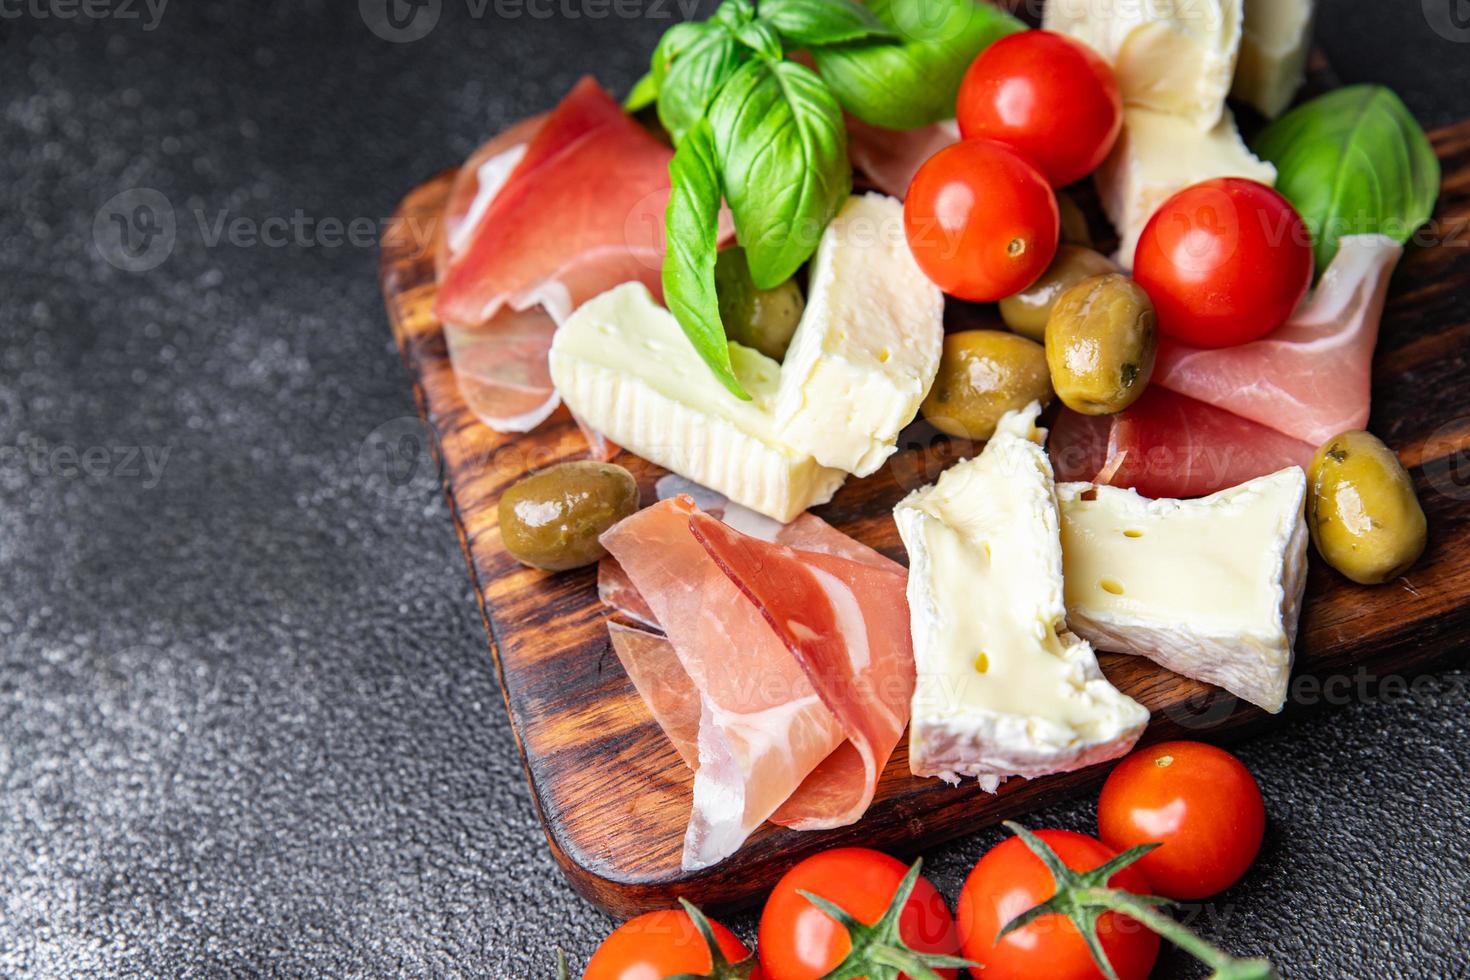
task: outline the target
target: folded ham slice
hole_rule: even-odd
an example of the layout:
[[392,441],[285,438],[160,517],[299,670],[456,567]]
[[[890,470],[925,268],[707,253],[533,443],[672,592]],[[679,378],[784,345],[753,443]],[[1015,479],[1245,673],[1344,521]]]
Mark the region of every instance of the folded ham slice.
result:
[[[902,568],[807,514],[775,535],[802,544],[803,550],[745,534],[701,511],[690,496],[682,495],[639,512],[608,531],[602,540],[668,640],[612,623],[613,646],[656,719],[695,770],[693,809],[682,861],[688,870],[707,867],[730,855],[767,818],[796,829],[828,828],[855,822],[871,801],[878,775],[906,726],[914,675]],[[689,721],[697,704],[698,720],[691,742]]]
[[[546,361],[555,327],[583,302],[617,284],[637,279],[659,295],[663,242],[663,212],[670,188],[666,168],[672,152],[631,120],[591,78],[584,78],[554,111],[518,123],[489,141],[464,165],[451,193],[436,261],[440,284],[434,312],[444,324],[449,354],[467,404],[481,420],[497,431],[529,432],[547,418],[559,404]],[[584,426],[594,457],[605,458],[616,450]]]
[[1316,447],[1239,416],[1151,384],[1137,402],[1122,413],[1110,416],[1084,416],[1064,408],[1052,430],[1048,446],[1058,482],[1087,481],[1133,489],[1147,497],[1188,498],[1210,494],[1293,465],[1307,466]]
[[1222,349],[1199,349],[1163,338],[1151,382],[1256,422],[1316,446],[1344,431],[1363,428],[1369,418],[1372,357],[1391,273],[1403,251],[1399,244],[1382,235],[1347,236],[1310,299],[1281,327],[1259,341]]
[[903,199],[914,176],[922,164],[941,149],[958,141],[960,136],[956,123],[950,120],[910,130],[898,131],[878,127],[849,116],[847,120],[849,155],[853,167],[867,177],[874,186],[893,197]]

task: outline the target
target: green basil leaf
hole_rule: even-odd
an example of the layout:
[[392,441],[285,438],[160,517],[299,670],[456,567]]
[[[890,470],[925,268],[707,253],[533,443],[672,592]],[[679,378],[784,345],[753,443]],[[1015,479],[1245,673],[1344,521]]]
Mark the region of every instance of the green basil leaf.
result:
[[1389,89],[1375,85],[1357,85],[1333,91],[1296,108],[1267,127],[1255,140],[1256,153],[1276,166],[1278,173],[1276,187],[1295,207],[1313,234],[1317,271],[1322,272],[1336,254],[1341,236],[1378,232],[1404,243],[1432,214],[1439,190],[1441,166],[1427,137],[1404,103]]
[[684,49],[676,52],[660,84],[657,106],[659,119],[677,146],[686,131],[704,116],[711,101],[742,64],[750,58],[750,50],[721,24],[705,22],[703,32]]
[[773,27],[761,20],[754,20],[742,25],[736,35],[740,42],[759,56],[771,60],[778,60],[783,57],[783,49],[780,37]]
[[774,27],[792,48],[810,48],[847,42],[876,39],[892,40],[898,37],[897,33],[881,21],[867,8],[850,0],[764,0],[759,7],[760,18]]
[[636,82],[624,99],[622,105],[624,111],[630,114],[635,113],[654,103],[658,97],[659,83],[651,71],[646,73]]
[[840,107],[823,81],[806,67],[791,61],[750,61],[730,78],[708,109],[721,168],[725,196],[733,214],[740,243],[745,247],[753,280],[760,289],[773,288],[790,277],[814,251],[824,229],[851,192],[851,172],[846,153],[846,133]]
[[885,24],[898,33],[901,43],[865,42],[816,48],[812,52],[817,68],[845,109],[865,122],[892,129],[914,128],[952,117],[960,83],[970,63],[978,53],[998,38],[1027,29],[1021,21],[998,8],[972,0],[873,0],[867,6]]
[[720,319],[714,272],[716,263],[719,214],[722,193],[714,139],[709,122],[701,119],[686,132],[669,165],[672,192],[665,216],[667,246],[662,272],[665,303],[698,353],[725,387],[742,400],[750,400],[733,371],[728,341]]
[[704,37],[712,27],[706,22],[680,22],[668,29],[659,40],[651,57],[650,74],[656,83],[661,84],[677,55],[687,50]]
[[733,32],[738,31],[740,27],[754,19],[756,15],[756,10],[750,0],[724,0],[712,17],[713,21],[723,25]]

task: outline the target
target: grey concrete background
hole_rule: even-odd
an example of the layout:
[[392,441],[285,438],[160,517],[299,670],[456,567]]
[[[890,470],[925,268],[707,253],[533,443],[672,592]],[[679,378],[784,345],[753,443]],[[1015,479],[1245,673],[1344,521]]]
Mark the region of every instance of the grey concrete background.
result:
[[[550,976],[557,944],[579,965],[613,924],[565,887],[545,848],[525,786],[457,544],[426,465],[403,485],[385,478],[383,448],[414,429],[412,400],[378,300],[375,229],[414,182],[457,162],[506,121],[547,107],[585,71],[621,92],[679,9],[676,0],[637,0],[634,18],[592,16],[586,0],[500,5],[441,0],[434,29],[415,42],[380,38],[382,0],[280,4],[128,0],[0,1],[0,799],[0,975]],[[1393,703],[1353,695],[1241,747],[1266,792],[1272,822],[1264,854],[1247,881],[1204,910],[1197,924],[1235,951],[1271,955],[1290,977],[1465,976],[1470,938],[1468,675],[1432,676]],[[1345,80],[1385,80],[1430,124],[1470,116],[1470,32],[1446,2],[1326,3],[1319,38]],[[143,187],[161,194],[176,218],[171,244],[115,269],[99,249],[114,214],[131,215]],[[1000,836],[988,832],[928,854],[934,879],[952,900],[970,864]],[[1094,808],[1087,800],[1039,813],[1032,823],[1091,829]],[[1192,975],[1186,960],[1170,957],[1159,975]]]

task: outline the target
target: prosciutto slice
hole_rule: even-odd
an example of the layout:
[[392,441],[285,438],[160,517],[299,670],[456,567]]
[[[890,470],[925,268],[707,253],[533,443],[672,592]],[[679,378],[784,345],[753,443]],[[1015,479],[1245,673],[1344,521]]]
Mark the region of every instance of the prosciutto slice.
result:
[[[828,551],[800,550],[740,532],[700,510],[690,496],[680,495],[639,512],[608,531],[602,540],[667,636],[666,647],[628,627],[612,628],[614,647],[656,719],[695,770],[693,807],[682,863],[690,870],[711,866],[732,853],[767,818],[797,829],[829,828],[855,822],[871,801],[878,775],[906,725],[914,675],[902,568],[814,518],[799,522],[792,539]],[[691,754],[689,718],[698,707]]]
[[[440,284],[434,313],[443,321],[451,361],[468,405],[482,421],[497,431],[529,431],[545,420],[559,404],[546,360],[555,329],[581,303],[619,283],[638,279],[659,295],[670,151],[630,119],[592,79],[584,78],[553,112],[522,121],[489,141],[462,167],[446,209],[445,230],[435,257]],[[607,458],[617,449],[583,425],[594,457]]]
[[960,136],[956,122],[949,120],[911,130],[897,131],[878,127],[848,116],[847,123],[850,159],[854,168],[863,173],[874,186],[893,197],[903,199],[914,176],[923,163],[941,149],[958,141]]
[[1118,415],[1090,417],[1064,409],[1052,430],[1048,446],[1058,481],[1087,481],[1134,489],[1146,497],[1186,498],[1207,495],[1293,465],[1307,466],[1316,447],[1208,404],[1151,385],[1133,406]]
[[1282,327],[1258,341],[1224,349],[1199,349],[1163,338],[1152,380],[1155,384],[1257,422],[1299,440],[1318,445],[1346,430],[1364,428],[1369,417],[1372,358],[1390,277],[1403,249],[1396,241],[1380,235],[1347,236],[1311,298]]

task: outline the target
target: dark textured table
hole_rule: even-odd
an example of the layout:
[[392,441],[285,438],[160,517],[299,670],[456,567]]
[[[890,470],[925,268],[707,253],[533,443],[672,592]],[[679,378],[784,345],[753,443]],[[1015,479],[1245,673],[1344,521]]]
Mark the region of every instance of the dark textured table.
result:
[[[461,556],[428,459],[394,455],[418,431],[408,387],[383,315],[375,279],[379,227],[411,184],[459,160],[507,120],[547,107],[584,71],[621,91],[635,76],[657,35],[689,0],[429,0],[424,18],[395,27],[381,16],[384,1],[279,3],[0,0],[0,865],[0,975],[550,975],[557,944],[580,964],[613,924],[568,891],[548,854],[525,786]],[[1345,688],[1339,704],[1300,714],[1239,750],[1262,782],[1271,819],[1264,855],[1245,883],[1198,911],[1196,925],[1235,951],[1270,954],[1289,976],[1465,976],[1470,968],[1469,676],[1445,672],[1388,699]],[[1391,4],[1327,2],[1318,36],[1343,79],[1390,82],[1429,125],[1470,116],[1470,34],[1443,0]],[[1001,835],[989,832],[927,855],[934,880],[953,898],[969,864]],[[1032,822],[1090,829],[1094,807],[1086,800],[1038,814]],[[1182,958],[1167,957],[1160,975],[1190,974]],[[131,224],[130,253],[117,251],[119,220]]]

